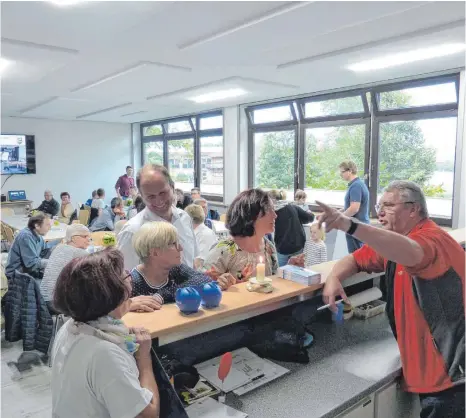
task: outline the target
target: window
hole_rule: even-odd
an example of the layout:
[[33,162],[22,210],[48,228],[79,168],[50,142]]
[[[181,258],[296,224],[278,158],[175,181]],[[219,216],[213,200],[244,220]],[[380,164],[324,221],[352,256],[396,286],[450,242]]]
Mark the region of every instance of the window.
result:
[[391,180],[412,180],[421,186],[425,195],[430,216],[438,217],[451,218],[452,214],[457,117],[444,118],[404,121],[397,121],[380,123],[379,138],[379,164],[378,187],[378,198],[380,198],[383,189]]
[[223,169],[224,165],[223,152],[223,136],[214,136],[212,137],[201,137],[200,140],[201,168],[202,170],[201,175],[202,177],[200,186],[202,193],[217,195],[223,195]]
[[[154,121],[141,124],[141,134],[143,163],[150,162],[165,165],[169,171],[177,187],[187,192],[193,187],[200,187],[202,195],[211,200],[221,201],[223,194],[223,115],[219,110],[207,113],[160,121]],[[197,131],[196,123],[200,123]]]
[[143,136],[150,136],[161,135],[163,134],[162,125],[158,124],[154,124],[156,125],[151,125],[143,128]]
[[254,155],[254,160],[249,169],[249,187],[274,188],[288,190],[288,200],[292,200],[297,188],[305,190],[311,205],[317,200],[339,207],[343,206],[348,183],[341,179],[338,166],[344,159],[356,162],[359,177],[363,178],[368,186],[370,198],[370,215],[376,217],[375,205],[380,198],[384,187],[392,180],[410,180],[420,185],[425,195],[430,216],[440,225],[451,226],[455,199],[455,171],[458,111],[459,74],[454,74],[353,90],[279,102],[272,104],[252,106],[245,109],[249,123],[249,153]]
[[253,123],[256,124],[284,121],[289,121],[293,120],[293,115],[289,104],[281,106],[277,106],[253,110],[252,114],[253,116]]
[[404,108],[409,108],[427,106],[453,103],[457,102],[456,84],[452,80],[452,82],[441,84],[437,84],[384,92],[378,93],[378,101],[379,109],[384,110],[388,110]]
[[281,130],[283,131],[261,132],[254,133],[254,187],[258,187],[266,189],[281,189],[286,190],[292,194],[294,190],[294,184],[295,160],[294,156],[295,152],[295,130]]
[[143,144],[143,162],[163,165],[163,142],[158,141],[156,142],[147,142]]
[[188,193],[194,186],[194,171],[192,162],[194,159],[194,138],[179,140],[172,140],[168,141],[168,152],[169,164],[168,169],[172,178],[175,183],[175,187],[179,188]]
[[341,179],[338,165],[345,160],[351,160],[356,163],[360,177],[364,176],[366,129],[366,124],[358,124],[333,127],[309,128],[305,130],[305,190],[308,202],[322,201],[337,206],[344,206],[344,198],[347,188],[347,183]]
[[345,97],[320,101],[313,101],[305,103],[304,110],[305,118],[319,118],[327,116],[344,115],[364,112],[364,107],[362,99],[360,95],[350,97]]
[[191,132],[192,130],[191,126],[188,120],[184,120],[182,121],[170,122],[166,124],[167,133],[172,134],[176,133]]

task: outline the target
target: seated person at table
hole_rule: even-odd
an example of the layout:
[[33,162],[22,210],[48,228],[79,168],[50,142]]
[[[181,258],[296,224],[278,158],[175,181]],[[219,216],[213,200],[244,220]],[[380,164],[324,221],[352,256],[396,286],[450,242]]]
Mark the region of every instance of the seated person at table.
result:
[[68,224],[70,223],[70,219],[74,211],[74,208],[71,202],[70,198],[70,194],[67,192],[62,192],[60,195],[61,201],[61,205],[60,214],[58,218],[59,221],[63,223]]
[[68,262],[75,258],[87,255],[86,249],[90,244],[90,231],[86,226],[79,224],[72,224],[66,229],[65,243],[57,246],[51,254],[44,272],[44,276],[40,285],[40,290],[43,297],[47,304],[49,311],[54,312],[51,301],[53,300],[53,294],[58,276]]
[[92,197],[85,202],[85,205],[91,207],[93,199],[95,199],[97,196],[97,190],[94,190],[92,193]]
[[133,203],[128,212],[128,220],[133,218],[145,208],[145,205],[143,201],[142,196],[138,195],[134,200]]
[[151,337],[147,330],[140,328],[128,329],[121,319],[130,309],[131,277],[124,267],[122,254],[117,249],[109,249],[75,259],[68,263],[62,271],[56,283],[53,305],[65,315],[71,317],[61,328],[56,336],[52,351],[52,416],[57,417],[75,418],[88,417],[159,417],[160,409],[159,389],[154,375],[151,354]]
[[233,284],[239,281],[245,281],[255,275],[256,265],[260,262],[265,263],[265,271],[266,277],[275,274],[278,268],[277,255],[274,245],[270,240],[266,238],[266,234],[272,233],[274,229],[276,216],[273,203],[268,193],[260,189],[251,189],[242,192],[234,199],[228,209],[226,217],[226,227],[230,233],[231,237],[221,240],[209,253],[204,263],[204,269],[207,274],[216,280]]
[[[133,246],[142,263],[132,269],[131,274],[133,281],[132,301],[131,310],[139,310],[150,311],[160,308],[162,304],[175,302],[175,293],[178,288],[193,286],[199,286],[212,281],[209,277],[181,263],[181,254],[182,248],[178,240],[177,229],[168,222],[152,222],[144,224],[133,236]],[[225,290],[228,286],[228,282],[223,283],[219,281],[219,285]]]
[[202,207],[196,204],[188,205],[185,210],[192,219],[194,231],[198,247],[198,254],[195,260],[195,265],[197,269],[201,268],[208,254],[212,248],[217,242],[217,237],[215,233],[205,225],[204,221],[205,219],[205,212]]
[[113,231],[115,228],[115,223],[121,219],[125,217],[123,206],[123,199],[116,197],[112,199],[110,207],[103,209],[100,215],[92,221],[89,229],[93,232],[100,231]]
[[95,199],[94,197],[91,204],[91,208],[98,209],[99,211],[99,215],[100,215],[102,208],[103,210],[106,206],[106,205],[104,201],[105,197],[105,191],[103,188],[99,188],[98,190],[97,188]]
[[194,200],[193,204],[201,206],[204,212],[204,218],[205,218],[204,222],[206,226],[210,229],[212,229],[212,222],[209,216],[208,204],[206,200],[207,199],[201,198]]
[[32,275],[37,278],[41,278],[44,270],[47,264],[48,260],[41,257],[42,252],[47,248],[43,237],[49,232],[51,225],[50,219],[42,213],[40,213],[29,218],[27,227],[20,231],[14,240],[9,252],[5,272],[8,277],[14,277],[15,270],[19,270]]
[[56,216],[58,214],[60,207],[59,203],[53,197],[53,193],[49,190],[45,190],[44,195],[44,199],[40,206],[35,209],[36,210],[45,214],[50,215],[50,217]]

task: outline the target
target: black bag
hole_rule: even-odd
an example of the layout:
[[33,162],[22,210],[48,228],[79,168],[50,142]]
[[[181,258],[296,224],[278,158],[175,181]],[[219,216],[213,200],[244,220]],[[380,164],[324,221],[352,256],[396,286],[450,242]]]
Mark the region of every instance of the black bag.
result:
[[273,360],[301,363],[305,364],[309,362],[309,356],[304,344],[306,337],[306,332],[304,326],[297,321],[290,315],[284,316],[279,316],[274,312],[270,314],[264,315],[254,320],[254,329],[247,347],[252,351],[261,357],[269,358]]

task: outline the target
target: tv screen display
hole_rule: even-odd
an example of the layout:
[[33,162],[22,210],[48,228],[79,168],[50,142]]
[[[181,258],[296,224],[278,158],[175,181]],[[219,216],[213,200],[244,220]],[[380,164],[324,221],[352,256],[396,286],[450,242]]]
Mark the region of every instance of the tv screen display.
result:
[[36,173],[35,139],[33,135],[9,134],[1,134],[0,139],[0,148],[1,168],[0,172],[2,175],[19,174],[32,174]]

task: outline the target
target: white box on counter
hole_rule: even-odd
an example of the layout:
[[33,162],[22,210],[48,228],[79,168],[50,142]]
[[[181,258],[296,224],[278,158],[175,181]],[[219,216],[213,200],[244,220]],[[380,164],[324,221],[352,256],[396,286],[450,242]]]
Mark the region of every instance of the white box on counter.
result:
[[282,278],[306,285],[310,285],[317,284],[321,282],[321,274],[312,270],[292,265],[285,265],[287,266],[280,267],[277,272],[277,275]]

